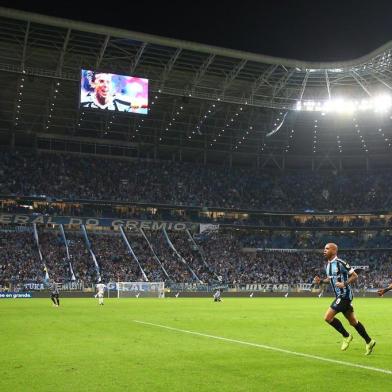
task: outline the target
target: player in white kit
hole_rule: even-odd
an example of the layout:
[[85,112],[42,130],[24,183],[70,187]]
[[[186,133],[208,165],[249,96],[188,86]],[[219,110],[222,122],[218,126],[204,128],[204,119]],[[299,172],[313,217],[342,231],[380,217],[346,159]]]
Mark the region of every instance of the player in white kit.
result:
[[94,296],[99,299],[99,305],[104,305],[104,293],[106,286],[106,285],[101,282],[97,284],[96,285],[97,294]]

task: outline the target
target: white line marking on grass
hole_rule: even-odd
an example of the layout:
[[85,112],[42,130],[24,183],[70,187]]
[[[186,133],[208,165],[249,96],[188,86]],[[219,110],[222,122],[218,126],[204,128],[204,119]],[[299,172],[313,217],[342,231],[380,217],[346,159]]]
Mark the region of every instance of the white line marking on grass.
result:
[[390,370],[363,365],[337,360],[327,358],[304,353],[297,352],[266,345],[249,342],[233,339],[212,335],[191,331],[158,324],[137,320],[132,320],[137,323],[161,328],[174,331],[193,335],[200,336],[223,341],[244,345],[287,354],[308,358],[331,363],[338,364],[351,367],[364,369],[386,374],[392,375],[392,371]]

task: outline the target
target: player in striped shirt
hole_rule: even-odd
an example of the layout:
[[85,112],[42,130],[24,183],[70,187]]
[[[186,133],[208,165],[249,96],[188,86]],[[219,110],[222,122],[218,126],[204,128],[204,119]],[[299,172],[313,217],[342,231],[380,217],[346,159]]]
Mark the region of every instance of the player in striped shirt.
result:
[[214,300],[214,302],[219,302],[223,301],[221,299],[221,288],[217,288],[213,296]]
[[106,286],[106,285],[101,282],[100,282],[96,285],[97,295],[96,293],[95,297],[98,297],[99,301],[99,305],[104,305],[104,293]]
[[52,279],[49,284],[49,289],[51,293],[51,299],[55,307],[59,307],[60,304],[59,299],[59,293],[58,284]]
[[336,298],[327,311],[324,318],[326,322],[336,329],[343,337],[343,342],[341,348],[344,352],[348,348],[350,343],[353,339],[352,335],[346,331],[340,320],[335,317],[340,311],[366,342],[365,355],[371,354],[375,346],[376,341],[370,338],[366,331],[364,326],[356,318],[351,302],[353,299],[353,293],[351,285],[357,280],[358,276],[348,263],[337,257],[338,248],[336,244],[332,243],[327,243],[324,249],[324,254],[328,262],[326,268],[327,278],[323,279],[316,275],[314,282],[317,284],[330,283]]

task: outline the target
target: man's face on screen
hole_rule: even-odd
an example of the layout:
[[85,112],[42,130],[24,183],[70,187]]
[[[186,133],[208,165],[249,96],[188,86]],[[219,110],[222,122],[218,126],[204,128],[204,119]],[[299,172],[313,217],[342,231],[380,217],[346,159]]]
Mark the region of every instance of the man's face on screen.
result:
[[106,102],[108,96],[110,92],[111,80],[110,74],[106,74],[102,73],[103,74],[96,74],[94,85],[96,93],[97,98],[98,100]]

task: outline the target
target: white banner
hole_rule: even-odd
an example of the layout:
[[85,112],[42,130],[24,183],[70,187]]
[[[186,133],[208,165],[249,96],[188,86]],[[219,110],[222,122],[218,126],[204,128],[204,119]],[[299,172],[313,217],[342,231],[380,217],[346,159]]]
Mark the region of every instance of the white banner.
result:
[[218,232],[219,230],[219,224],[205,224],[201,223],[200,225],[200,229],[199,233],[202,233],[207,231],[210,232]]

